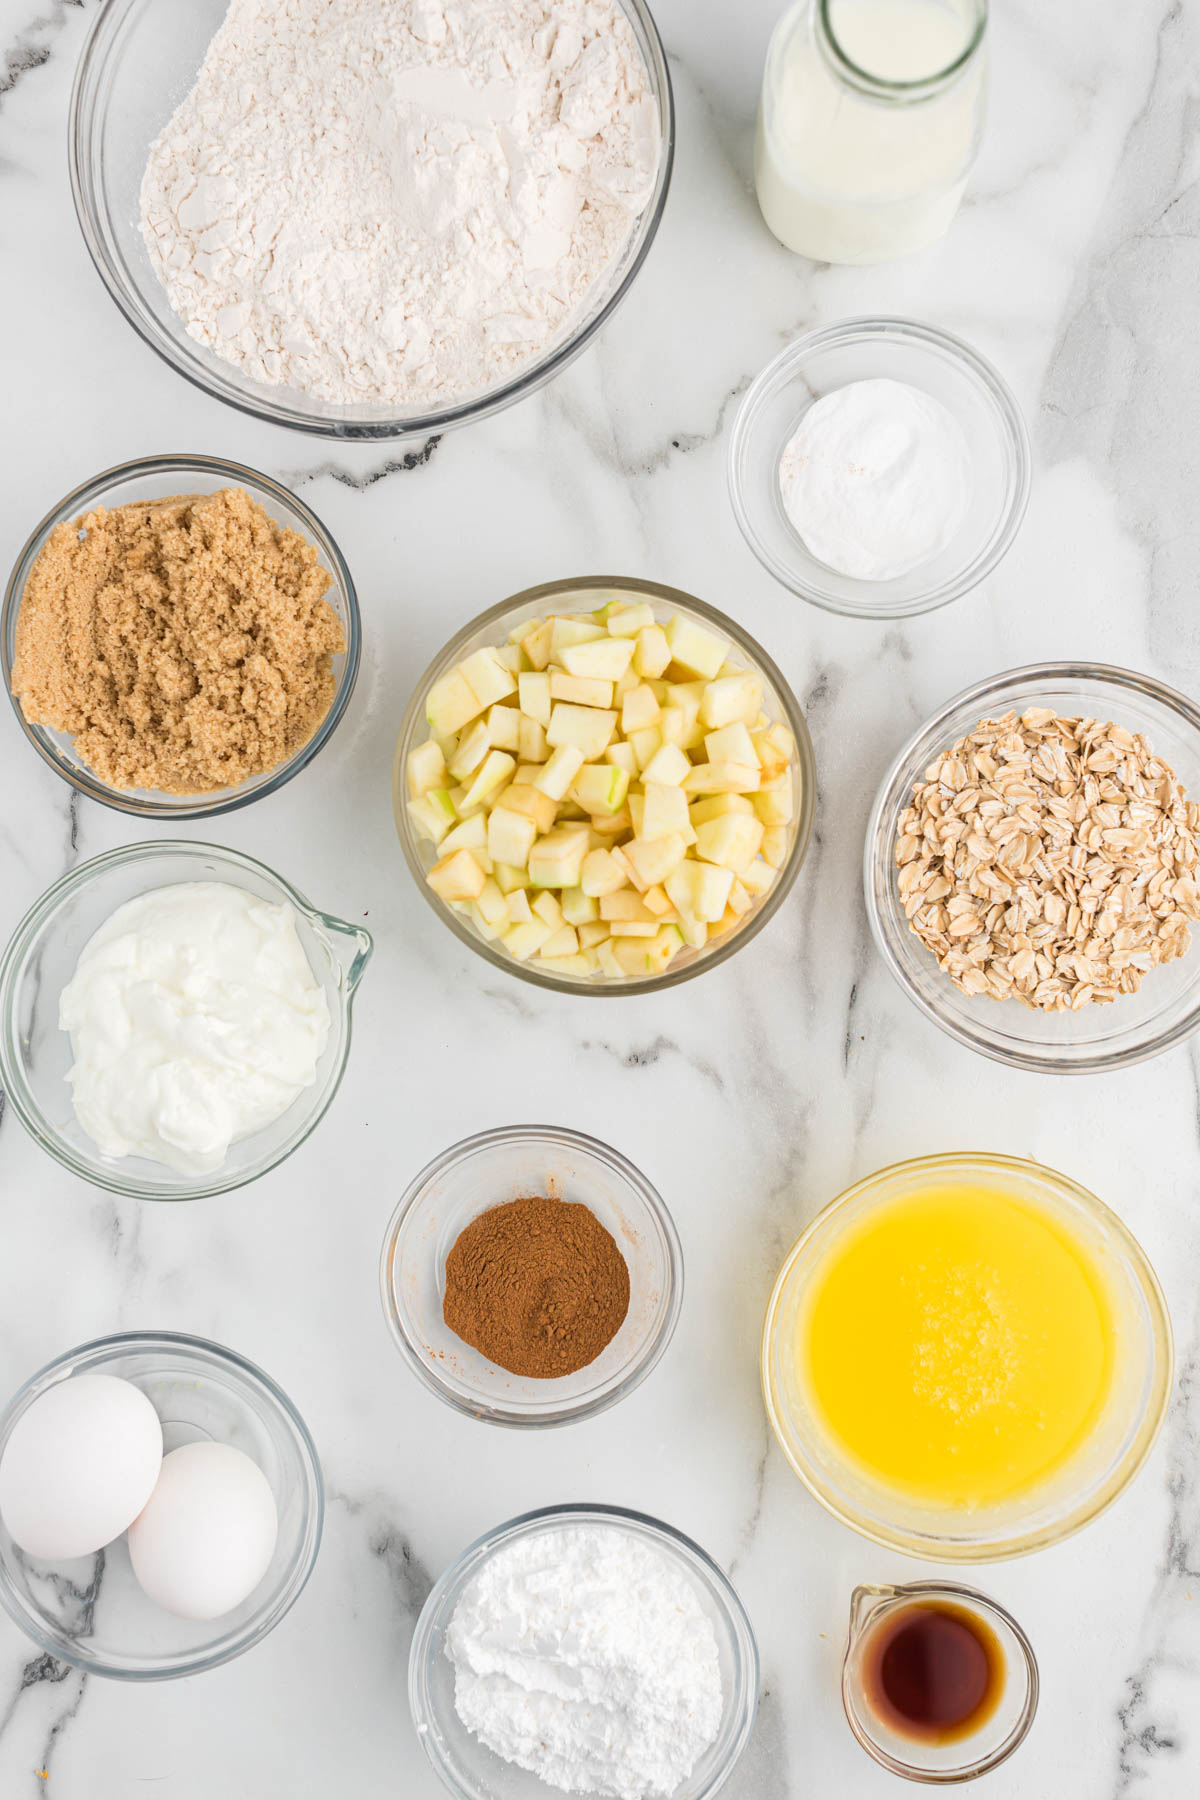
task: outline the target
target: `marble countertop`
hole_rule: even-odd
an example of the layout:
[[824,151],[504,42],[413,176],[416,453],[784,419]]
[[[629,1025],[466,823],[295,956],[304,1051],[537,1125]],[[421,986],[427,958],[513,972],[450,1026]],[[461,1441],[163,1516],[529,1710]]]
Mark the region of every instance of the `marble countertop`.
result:
[[[1192,1800],[1200,1787],[1200,1066],[1195,1045],[1115,1076],[1053,1081],[999,1068],[948,1041],[904,999],[872,950],[858,865],[869,800],[895,748],[944,698],[970,681],[1034,657],[1093,657],[1132,665],[1200,694],[1198,462],[1200,211],[1195,128],[1200,11],[1165,0],[997,4],[992,122],[964,210],[944,243],[908,262],[869,271],[819,269],[782,251],[760,223],[750,181],[750,137],[762,56],[778,0],[655,0],[679,102],[679,161],[661,235],[631,296],[599,341],[558,381],[514,411],[431,445],[347,448],[271,429],[221,407],[175,377],[126,327],[90,267],[71,208],[64,147],[71,72],[96,0],[3,0],[0,11],[0,379],[5,444],[0,569],[51,502],[101,467],[155,451],[193,450],[242,459],[301,491],[343,545],[363,602],[366,658],[349,714],[318,763],[272,799],[190,833],[253,851],[332,911],[367,921],[379,948],[359,996],[350,1073],[325,1124],[289,1162],[252,1188],[183,1208],[116,1203],[43,1157],[11,1115],[0,1117],[0,1391],[71,1345],[118,1328],[178,1328],[223,1340],[263,1365],[293,1395],[318,1441],[329,1491],[326,1537],[312,1583],[281,1627],[252,1654],[198,1679],[128,1689],[50,1662],[0,1616],[0,1790],[5,1800],[335,1796],[437,1800],[404,1699],[409,1634],[431,1581],[469,1540],[504,1517],[557,1500],[600,1500],[646,1509],[690,1533],[731,1571],[756,1625],[764,1663],[759,1723],[728,1800],[873,1799],[896,1787],[851,1740],[836,1693],[850,1589],[859,1580],[911,1579],[921,1566],[862,1542],[810,1503],[770,1439],[757,1388],[756,1334],[775,1267],[805,1221],[844,1185],[895,1158],[962,1146],[1027,1154],[1068,1171],[1121,1210],[1162,1274],[1175,1323],[1179,1377],[1167,1429],[1137,1484],[1090,1529],[1057,1549],[977,1576],[1028,1628],[1042,1665],[1043,1706],[1028,1744],[987,1786],[997,1800]],[[390,746],[409,689],[435,649],[473,613],[530,583],[590,571],[643,575],[690,589],[741,617],[789,675],[813,728],[821,789],[816,841],[797,888],[772,927],[718,972],[659,996],[609,1005],[543,994],[487,968],[439,925],[405,871],[389,815]],[[738,395],[780,346],[806,327],[865,312],[907,312],[964,334],[1003,369],[1024,407],[1036,450],[1032,505],[1014,550],[986,586],[943,612],[888,628],[821,615],[778,588],[742,544],[724,494],[725,441]],[[377,1301],[378,1244],[398,1191],[432,1155],[474,1130],[536,1116],[611,1140],[660,1187],[684,1238],[688,1294],[674,1343],[653,1378],[609,1415],[565,1431],[505,1434],[456,1415],[417,1386],[392,1346]],[[75,799],[36,759],[0,706],[0,935],[76,861],[146,834],[124,816]]]

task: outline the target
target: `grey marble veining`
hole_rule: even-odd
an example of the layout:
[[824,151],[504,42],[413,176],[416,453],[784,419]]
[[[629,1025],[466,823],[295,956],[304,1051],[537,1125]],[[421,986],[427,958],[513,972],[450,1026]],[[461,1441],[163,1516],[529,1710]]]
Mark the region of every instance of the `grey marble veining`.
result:
[[[4,1800],[189,1800],[438,1794],[407,1720],[404,1664],[415,1615],[435,1575],[482,1529],[527,1507],[575,1498],[633,1504],[687,1530],[733,1572],[761,1639],[763,1684],[758,1726],[729,1800],[873,1799],[896,1787],[861,1754],[842,1721],[836,1679],[854,1582],[909,1578],[919,1566],[858,1541],[809,1503],[770,1440],[757,1387],[757,1329],[776,1266],[806,1220],[847,1182],[901,1156],[965,1145],[1029,1154],[1071,1172],[1122,1211],[1160,1271],[1175,1321],[1180,1376],[1164,1439],[1134,1489],[1087,1531],[1058,1549],[977,1576],[1029,1629],[1043,1669],[1043,1705],[1028,1745],[986,1788],[994,1800],[1195,1800],[1200,1783],[1200,1063],[1193,1047],[1117,1076],[1054,1083],[997,1068],[952,1045],[910,1008],[874,955],[860,898],[861,845],[872,792],[900,741],[966,682],[1033,657],[1092,655],[1150,670],[1200,695],[1195,499],[1200,464],[1196,129],[1200,14],[1187,4],[996,0],[992,124],[965,208],[946,241],[918,259],[871,271],[815,268],[782,252],[762,227],[752,200],[749,144],[771,0],[657,0],[680,108],[678,171],[660,237],[630,298],[590,350],[548,390],[485,425],[412,446],[332,446],[243,419],[180,382],[132,335],[91,271],[71,210],[64,152],[73,65],[97,0],[0,0],[0,393],[6,422],[0,568],[58,496],[106,464],[166,448],[228,454],[300,488],[345,549],[362,599],[367,643],[352,709],[317,764],[271,800],[187,834],[250,849],[331,910],[367,922],[379,946],[359,996],[350,1073],[324,1126],[289,1163],[249,1190],[187,1208],[136,1207],[85,1188],[47,1161],[0,1106],[0,1390],[73,1343],[111,1329],[161,1326],[213,1335],[263,1364],[300,1405],[320,1448],[330,1496],[325,1542],[311,1587],[257,1651],[204,1678],[135,1690],[64,1671],[0,1619],[0,1793]],[[554,576],[597,571],[643,575],[687,588],[736,613],[784,667],[813,727],[821,794],[816,839],[798,888],[771,929],[719,971],[659,998],[600,1004],[546,996],[492,972],[441,929],[410,882],[391,829],[388,772],[394,730],[418,672],[460,623],[501,596]],[[1003,368],[1026,411],[1036,451],[1034,498],[1018,543],[988,585],[944,612],[885,629],[816,614],[776,587],[743,546],[725,498],[725,443],[738,396],[778,347],[809,325],[866,312],[908,312],[964,333]],[[688,1293],[675,1343],[650,1381],[613,1413],[567,1432],[497,1433],[448,1411],[411,1380],[389,1340],[375,1293],[379,1241],[398,1192],[422,1163],[467,1132],[533,1115],[595,1132],[643,1166],[671,1206],[685,1245]],[[0,935],[74,861],[141,836],[135,823],[73,798],[33,756],[5,709],[0,717]]]

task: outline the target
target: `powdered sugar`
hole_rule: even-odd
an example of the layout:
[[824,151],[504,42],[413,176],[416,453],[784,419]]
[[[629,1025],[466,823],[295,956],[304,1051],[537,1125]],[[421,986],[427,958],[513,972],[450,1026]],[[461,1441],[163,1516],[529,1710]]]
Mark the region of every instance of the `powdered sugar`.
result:
[[665,1553],[633,1533],[608,1526],[578,1525],[521,1536],[492,1554],[467,1586],[448,1627],[446,1651],[455,1665],[455,1706],[462,1723],[496,1753],[564,1791],[591,1792],[633,1800],[674,1793],[716,1737],[722,1717],[722,1687],[715,1631],[690,1581]]
[[653,188],[659,152],[658,116],[632,30],[615,0],[233,0],[189,94],[151,150],[141,193],[143,235],[154,267],[191,335],[258,381],[291,386],[333,405],[442,406],[494,387],[545,352],[577,316],[594,284],[621,249]]

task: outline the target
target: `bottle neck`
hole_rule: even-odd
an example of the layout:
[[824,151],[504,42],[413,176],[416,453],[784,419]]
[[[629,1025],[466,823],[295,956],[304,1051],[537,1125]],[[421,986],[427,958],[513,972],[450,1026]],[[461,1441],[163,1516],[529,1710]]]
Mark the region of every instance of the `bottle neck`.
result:
[[813,31],[819,49],[836,79],[859,95],[887,105],[908,106],[935,99],[956,84],[982,51],[988,19],[988,0],[951,0],[947,8],[962,19],[963,33],[961,46],[945,65],[913,78],[890,79],[868,70],[855,61],[838,35],[839,0],[813,0]]

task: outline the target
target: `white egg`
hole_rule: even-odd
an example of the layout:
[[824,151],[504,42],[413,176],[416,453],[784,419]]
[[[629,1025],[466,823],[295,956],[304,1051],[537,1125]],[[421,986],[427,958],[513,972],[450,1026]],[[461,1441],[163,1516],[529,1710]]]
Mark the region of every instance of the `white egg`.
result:
[[95,1553],[121,1535],[145,1506],[158,1478],[163,1458],[162,1428],[152,1403],[138,1387],[124,1380],[97,1372],[68,1377],[41,1394],[16,1421],[0,1461],[0,1516],[15,1542],[29,1555],[44,1561],[62,1561]]
[[134,1573],[148,1597],[173,1614],[196,1620],[214,1619],[234,1609],[256,1588],[270,1564],[277,1537],[277,1512],[271,1487],[258,1465],[241,1451],[222,1443],[196,1442],[174,1450],[163,1459],[157,1484],[145,1507],[129,1528],[129,1551]]

